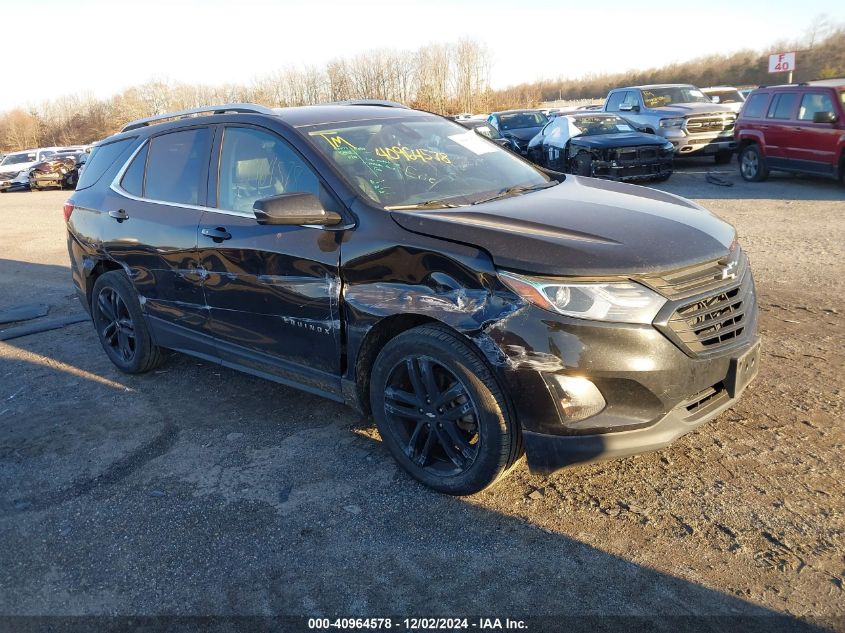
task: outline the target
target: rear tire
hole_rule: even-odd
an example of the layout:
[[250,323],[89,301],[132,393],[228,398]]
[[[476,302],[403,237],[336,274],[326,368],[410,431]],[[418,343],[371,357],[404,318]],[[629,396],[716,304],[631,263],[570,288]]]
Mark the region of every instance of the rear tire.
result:
[[95,329],[105,352],[113,363],[123,372],[132,374],[150,371],[161,363],[162,355],[160,348],[153,343],[133,285],[122,271],[112,271],[102,274],[96,281],[92,292],[91,313]]
[[375,421],[386,446],[398,463],[412,476],[432,489],[451,495],[473,494],[493,484],[518,460],[522,453],[521,430],[510,414],[506,399],[493,374],[481,357],[455,333],[442,325],[423,325],[399,334],[384,346],[374,363],[371,376],[369,397]]
[[724,165],[729,164],[733,155],[733,151],[720,151],[715,154],[714,157],[715,164],[720,165]]
[[749,144],[742,148],[738,157],[740,169],[740,173],[743,179],[750,182],[760,182],[765,180],[769,176],[769,171],[762,153],[756,144]]

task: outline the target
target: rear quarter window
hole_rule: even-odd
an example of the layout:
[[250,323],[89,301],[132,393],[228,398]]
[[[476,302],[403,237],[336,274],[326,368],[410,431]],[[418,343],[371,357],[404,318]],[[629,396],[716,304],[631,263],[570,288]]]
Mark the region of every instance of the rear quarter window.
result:
[[765,108],[769,98],[769,93],[759,93],[750,96],[745,105],[742,112],[742,117],[753,118],[763,118],[765,113]]
[[137,137],[131,137],[122,139],[109,143],[96,146],[88,159],[76,188],[78,190],[85,189],[97,183],[106,171],[121,157],[126,158],[134,143]]

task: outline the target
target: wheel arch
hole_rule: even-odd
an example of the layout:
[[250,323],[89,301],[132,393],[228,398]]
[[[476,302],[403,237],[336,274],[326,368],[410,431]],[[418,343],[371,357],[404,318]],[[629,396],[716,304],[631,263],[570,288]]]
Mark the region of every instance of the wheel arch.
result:
[[104,273],[119,270],[125,270],[122,265],[113,260],[100,258],[93,262],[90,266],[90,270],[86,276],[86,286],[85,291],[87,304],[90,310],[92,303],[93,288],[98,278]]

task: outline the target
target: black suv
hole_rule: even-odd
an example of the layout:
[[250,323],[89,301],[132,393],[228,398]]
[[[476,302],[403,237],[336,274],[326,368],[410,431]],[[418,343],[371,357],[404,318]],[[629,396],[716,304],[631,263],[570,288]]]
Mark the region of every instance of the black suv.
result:
[[526,452],[530,468],[547,473],[566,465],[660,448],[732,405],[756,372],[759,352],[754,282],[733,228],[690,201],[656,190],[542,171],[491,141],[444,118],[402,107],[342,104],[272,110],[236,103],[134,122],[97,145],[65,210],[73,281],[109,358],[124,372],[145,372],[159,364],[165,347],[350,404],[375,418],[385,445],[406,470],[433,489],[454,494],[473,493],[492,483]]

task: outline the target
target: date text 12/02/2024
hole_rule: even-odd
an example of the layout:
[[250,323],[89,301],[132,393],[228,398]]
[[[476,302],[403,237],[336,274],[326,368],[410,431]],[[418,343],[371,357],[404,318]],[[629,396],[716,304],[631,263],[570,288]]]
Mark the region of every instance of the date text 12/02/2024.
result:
[[503,630],[527,630],[528,626],[523,620],[493,617],[489,618],[483,617],[474,619],[466,618],[429,618],[422,617],[416,618],[309,618],[307,627],[311,630],[328,630],[332,629],[355,630],[374,629],[415,631],[420,630]]

